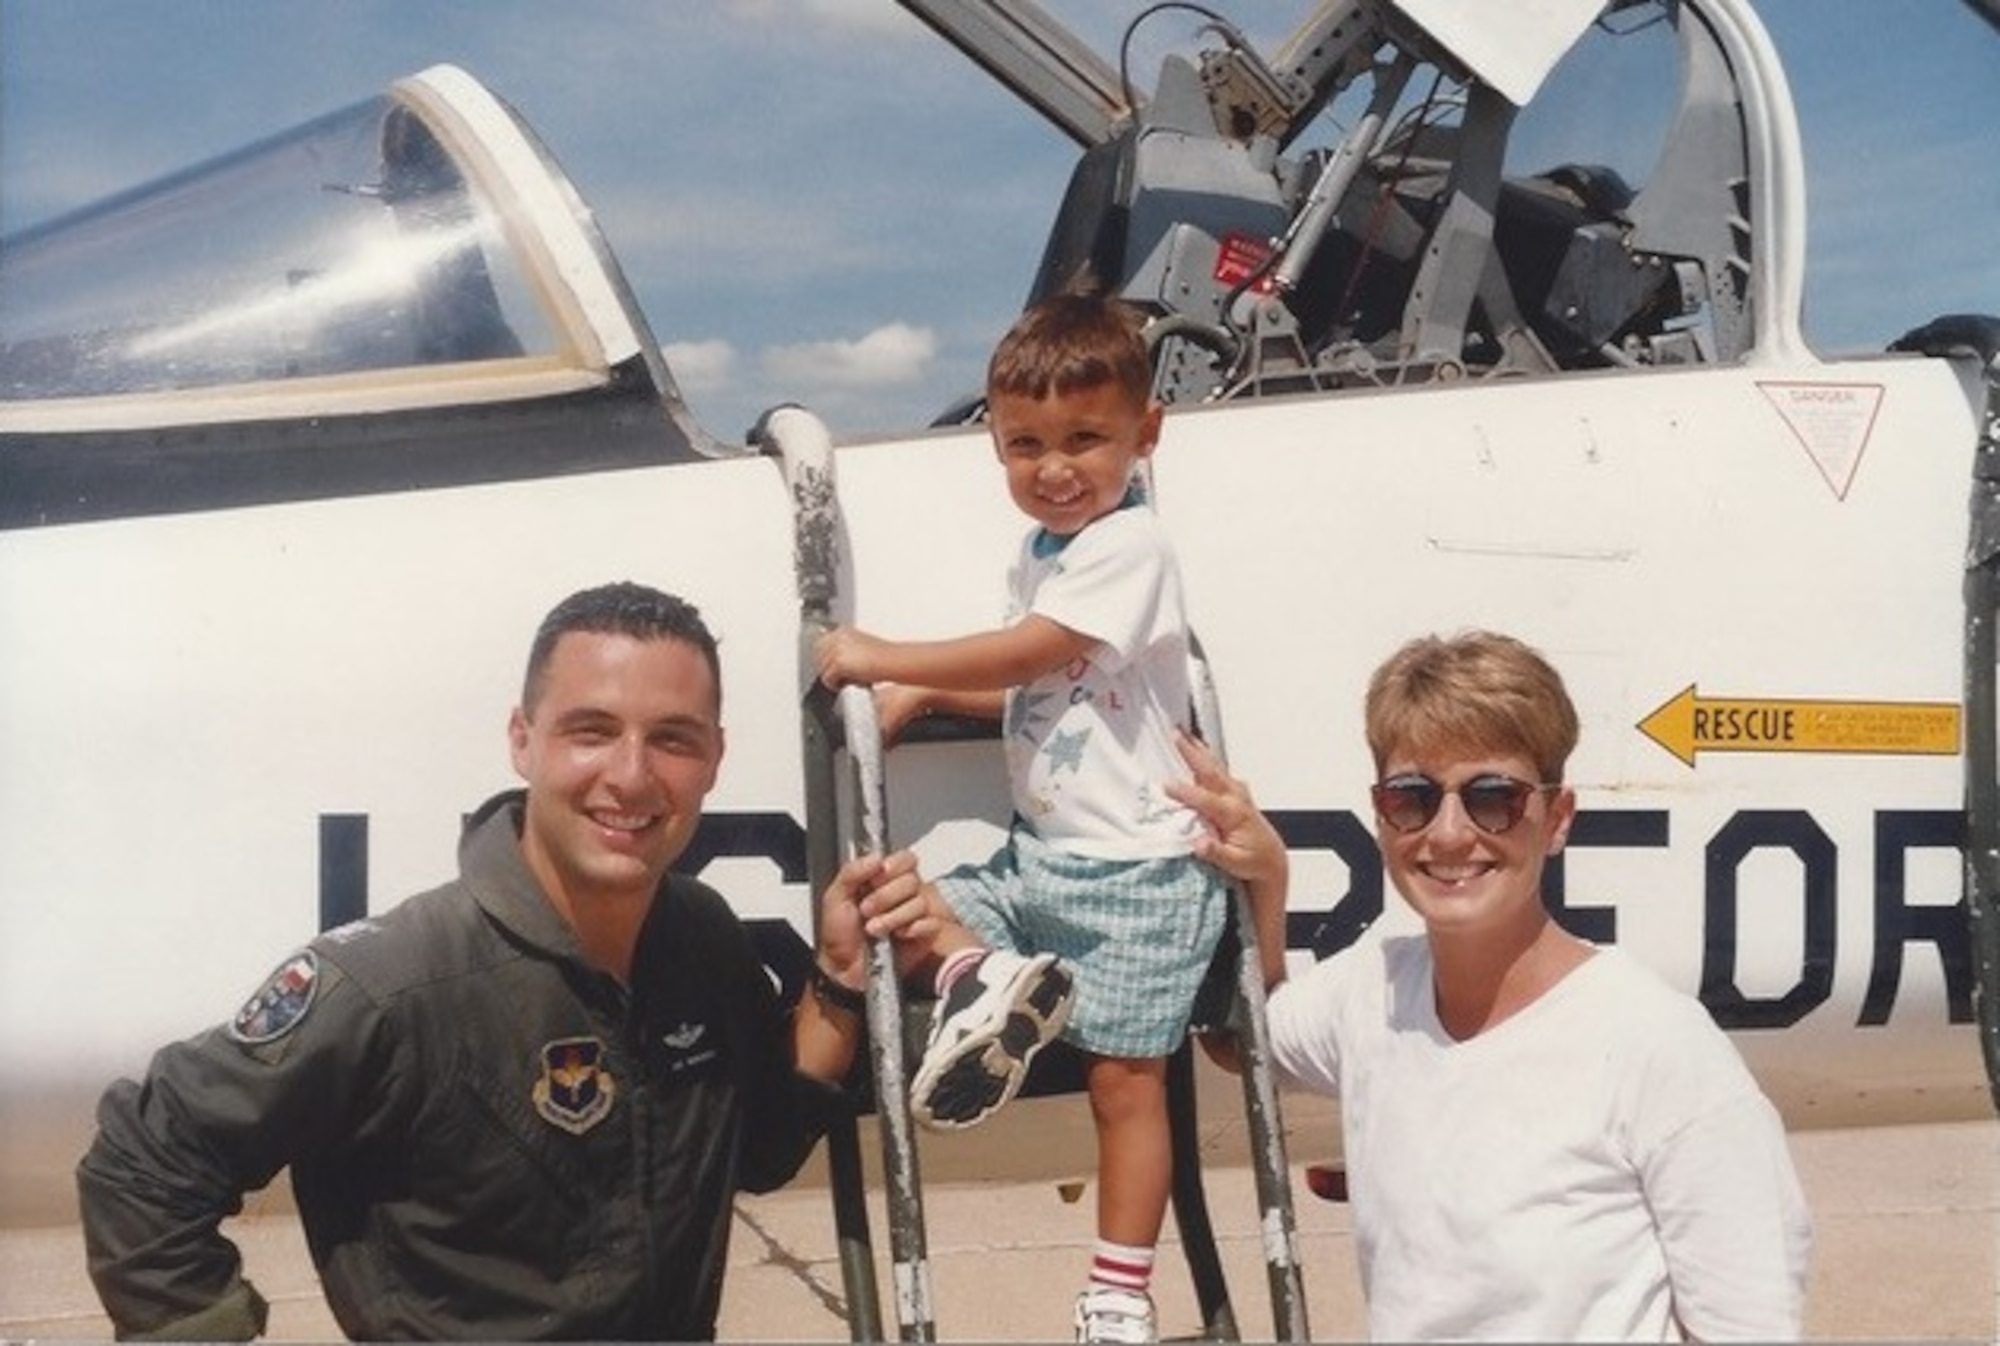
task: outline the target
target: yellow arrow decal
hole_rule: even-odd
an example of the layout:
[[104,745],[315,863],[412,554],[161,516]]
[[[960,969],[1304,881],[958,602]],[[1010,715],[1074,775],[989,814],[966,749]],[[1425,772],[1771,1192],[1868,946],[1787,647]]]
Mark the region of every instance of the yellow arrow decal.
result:
[[1954,755],[1959,751],[1960,707],[1953,703],[1911,702],[1859,702],[1789,699],[1708,698],[1699,696],[1693,683],[1642,720],[1637,728],[1692,768],[1698,752],[1779,752],[1920,755]]

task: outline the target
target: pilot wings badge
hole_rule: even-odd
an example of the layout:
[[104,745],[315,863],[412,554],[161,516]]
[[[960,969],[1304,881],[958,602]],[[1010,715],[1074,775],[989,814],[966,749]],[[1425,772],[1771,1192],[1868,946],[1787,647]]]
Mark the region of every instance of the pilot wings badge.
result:
[[549,1123],[574,1134],[583,1134],[604,1118],[611,1109],[616,1093],[615,1079],[603,1068],[604,1044],[594,1036],[553,1040],[541,1048],[542,1073],[531,1091],[537,1113]]

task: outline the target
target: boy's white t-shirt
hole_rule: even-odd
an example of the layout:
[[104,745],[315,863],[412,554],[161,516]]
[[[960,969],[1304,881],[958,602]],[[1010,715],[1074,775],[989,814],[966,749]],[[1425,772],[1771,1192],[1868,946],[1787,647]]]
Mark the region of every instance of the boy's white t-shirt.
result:
[[1015,810],[1046,843],[1070,853],[1117,861],[1187,854],[1200,826],[1195,814],[1166,796],[1161,783],[1189,774],[1173,744],[1173,729],[1189,722],[1188,631],[1179,569],[1165,530],[1149,507],[1130,504],[1089,524],[1066,541],[1032,530],[1010,572],[1009,624],[1032,612],[1100,642],[1085,660],[1008,691],[1003,733]]
[[1523,1011],[1463,1043],[1452,1039],[1437,1020],[1429,943],[1419,936],[1367,939],[1275,988],[1268,1005],[1273,1059],[1291,1083],[1340,1097],[1353,1218],[1372,1334],[1377,1340],[1660,1340],[1796,1339],[1801,1330],[1810,1223],[1779,1119],[1733,1047],[1700,1006],[1615,949],[1601,950]]

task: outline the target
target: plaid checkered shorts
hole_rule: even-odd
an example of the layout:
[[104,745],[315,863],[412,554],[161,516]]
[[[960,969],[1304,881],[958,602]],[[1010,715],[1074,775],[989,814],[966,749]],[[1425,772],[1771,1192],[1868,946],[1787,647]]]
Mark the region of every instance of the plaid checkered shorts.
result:
[[1076,856],[1052,848],[1018,824],[1008,844],[982,865],[960,866],[937,879],[938,890],[960,920],[989,947],[1057,955],[1076,978],[1073,1011],[1063,1036],[1087,1052],[1105,1056],[1145,1058],[1169,1055],[1185,1036],[1195,998],[1213,958],[1228,908],[1228,887],[1219,872],[1191,855],[1124,862]]

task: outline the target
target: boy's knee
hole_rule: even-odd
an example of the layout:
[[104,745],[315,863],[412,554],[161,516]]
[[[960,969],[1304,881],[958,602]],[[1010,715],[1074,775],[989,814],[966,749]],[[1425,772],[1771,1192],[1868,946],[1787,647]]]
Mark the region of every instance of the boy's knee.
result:
[[1087,1087],[1094,1109],[1103,1117],[1114,1119],[1122,1115],[1149,1113],[1164,1108],[1166,1089],[1166,1058],[1134,1058],[1096,1057],[1087,1070]]

